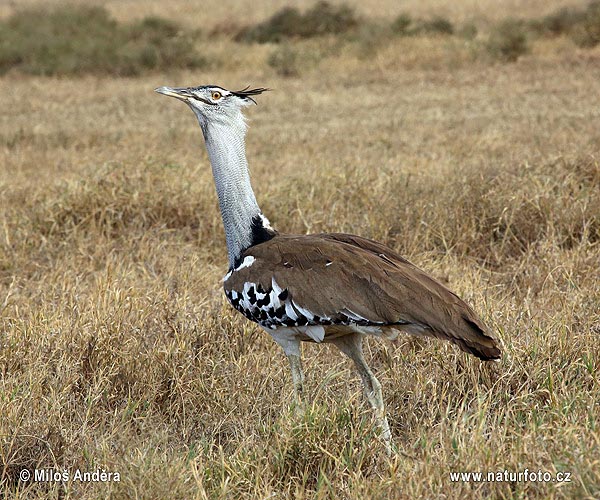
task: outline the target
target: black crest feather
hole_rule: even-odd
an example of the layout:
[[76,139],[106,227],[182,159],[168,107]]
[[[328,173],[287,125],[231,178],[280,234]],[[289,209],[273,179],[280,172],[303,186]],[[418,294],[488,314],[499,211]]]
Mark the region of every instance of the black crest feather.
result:
[[261,88],[263,87],[255,88],[251,89],[249,85],[243,89],[236,91],[231,91],[231,94],[241,98],[247,98],[251,100],[256,103],[256,102],[251,96],[262,94],[264,92],[272,90],[268,88]]

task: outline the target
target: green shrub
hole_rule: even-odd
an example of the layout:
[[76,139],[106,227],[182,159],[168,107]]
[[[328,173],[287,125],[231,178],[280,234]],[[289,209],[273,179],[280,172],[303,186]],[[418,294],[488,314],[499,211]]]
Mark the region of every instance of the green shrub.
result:
[[569,8],[569,7],[562,8],[546,16],[540,20],[534,20],[530,22],[529,26],[534,33],[544,36],[553,36],[570,35],[574,42],[581,47],[594,47],[600,43],[600,1],[594,0],[584,9]]
[[391,27],[392,32],[396,34],[406,36],[411,34],[411,29],[413,22],[412,17],[406,13],[402,13],[392,22]]
[[450,35],[454,33],[454,27],[452,23],[448,20],[442,17],[437,16],[430,20],[421,21],[417,28],[418,32],[422,33],[426,33],[446,35]]
[[437,34],[448,35],[454,33],[454,26],[450,21],[442,17],[438,16],[428,20],[419,19],[413,20],[411,16],[406,13],[402,13],[392,22],[391,27],[392,32],[398,35],[405,36],[411,36],[421,34]]
[[153,69],[188,68],[200,66],[205,62],[195,53],[192,37],[174,23],[155,17],[151,17],[132,24],[121,25],[111,18],[105,9],[98,7],[79,7],[69,6],[48,11],[40,8],[20,11],[0,24],[0,74],[14,68],[26,73],[42,75],[58,75],[91,73],[123,76],[136,75],[144,71]]
[[478,31],[477,27],[474,23],[470,22],[461,26],[457,34],[462,38],[469,40],[473,40],[477,37]]
[[140,22],[131,26],[131,35],[135,37],[140,37],[157,42],[176,37],[182,29],[176,23],[159,17],[150,16],[145,18]]
[[585,12],[583,11],[572,8],[564,7],[555,12],[550,14],[539,20],[533,20],[530,25],[533,31],[545,36],[558,36],[572,32],[575,27],[582,22],[585,17]]
[[303,17],[299,35],[306,38],[321,35],[343,33],[354,27],[358,24],[353,9],[344,4],[336,6],[333,6],[326,1],[320,1],[307,11]]
[[264,43],[269,42],[277,43],[289,38],[309,38],[329,34],[336,34],[345,32],[352,28],[356,27],[358,23],[354,13],[353,9],[343,4],[334,6],[325,1],[320,1],[302,15],[298,9],[291,7],[286,7],[280,10],[267,20],[254,26],[240,31],[235,39],[239,41]]
[[489,37],[487,45],[488,52],[497,59],[508,62],[514,62],[522,55],[528,52],[529,48],[526,33],[522,22],[515,20],[507,19],[496,26],[493,30]]
[[260,23],[253,27],[242,30],[235,39],[239,41],[264,43],[269,42],[279,42],[283,39],[288,37],[297,36],[298,26],[300,25],[302,17],[298,9],[291,7],[285,7],[276,13],[266,21]]
[[600,44],[600,1],[594,1],[589,4],[585,12],[585,15],[581,23],[573,29],[572,38],[577,45],[581,47],[593,47]]

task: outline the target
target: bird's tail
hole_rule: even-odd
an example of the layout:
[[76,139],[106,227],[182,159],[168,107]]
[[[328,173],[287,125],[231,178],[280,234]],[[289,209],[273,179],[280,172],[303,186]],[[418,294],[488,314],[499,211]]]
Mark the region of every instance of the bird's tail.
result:
[[458,338],[449,338],[448,340],[452,341],[458,345],[465,352],[472,354],[481,359],[486,361],[491,360],[498,360],[501,356],[501,351],[499,346],[499,342],[480,321],[473,321],[471,318],[463,317],[465,326],[462,330],[463,334]]
[[500,344],[498,340],[483,323],[469,306],[463,301],[461,314],[453,317],[453,321],[433,333],[436,337],[443,338],[457,345],[460,349],[477,357],[482,360],[498,360],[501,356]]
[[485,361],[501,359],[500,342],[468,307],[465,314],[450,323],[436,325],[437,327],[431,325],[425,326],[413,323],[388,326],[383,329],[386,337],[393,340],[397,337],[398,331],[419,336],[428,336],[449,341],[457,345],[460,349]]

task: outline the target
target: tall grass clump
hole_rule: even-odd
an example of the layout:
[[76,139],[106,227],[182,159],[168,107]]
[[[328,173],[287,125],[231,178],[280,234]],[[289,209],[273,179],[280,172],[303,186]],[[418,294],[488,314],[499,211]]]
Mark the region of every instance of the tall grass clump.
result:
[[268,59],[268,65],[274,69],[278,75],[285,77],[295,77],[299,75],[298,60],[298,52],[292,47],[287,42],[276,47],[270,55]]
[[66,6],[49,10],[42,8],[34,8],[20,11],[0,23],[0,74],[14,68],[24,73],[40,75],[103,74],[118,76],[133,76],[148,70],[198,67],[206,62],[194,51],[193,34],[183,31],[177,23],[152,16],[130,24],[119,24],[102,7]]
[[[430,210],[428,226],[442,228],[435,234],[425,234],[420,247],[434,250],[446,250],[451,247],[455,253],[467,255],[494,269],[510,266],[520,261],[527,252],[535,248],[550,244],[563,249],[570,249],[583,243],[595,245],[600,241],[600,172],[598,161],[592,157],[563,159],[532,165],[517,164],[500,169],[492,168],[455,177],[451,180],[450,198],[437,205],[421,208],[424,212]],[[453,206],[453,210],[447,213],[443,207]],[[409,229],[403,229],[401,233],[406,234]]]
[[358,22],[353,9],[345,4],[333,5],[326,1],[320,1],[303,14],[296,7],[284,7],[268,19],[256,25],[241,30],[236,37],[238,41],[263,43],[272,42],[278,43],[285,39],[294,38],[308,38],[330,34],[337,34],[345,32],[357,26]]

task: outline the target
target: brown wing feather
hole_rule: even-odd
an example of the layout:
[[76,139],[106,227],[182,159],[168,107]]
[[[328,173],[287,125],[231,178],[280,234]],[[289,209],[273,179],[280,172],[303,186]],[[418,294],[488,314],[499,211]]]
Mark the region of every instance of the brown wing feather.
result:
[[465,351],[484,359],[496,359],[500,357],[498,342],[469,305],[441,284],[392,250],[379,243],[356,236],[345,234],[317,234],[313,235],[279,235],[268,241],[252,247],[244,253],[255,258],[253,265],[234,272],[225,285],[226,290],[241,289],[246,281],[269,288],[273,278],[281,288],[287,288],[290,297],[295,303],[321,317],[334,317],[340,314],[355,314],[371,322],[412,333],[418,332],[451,341]]

